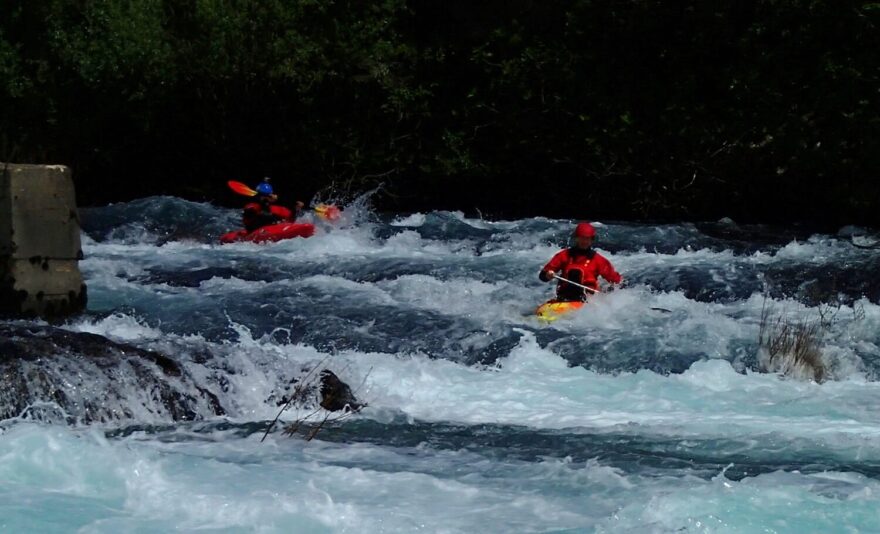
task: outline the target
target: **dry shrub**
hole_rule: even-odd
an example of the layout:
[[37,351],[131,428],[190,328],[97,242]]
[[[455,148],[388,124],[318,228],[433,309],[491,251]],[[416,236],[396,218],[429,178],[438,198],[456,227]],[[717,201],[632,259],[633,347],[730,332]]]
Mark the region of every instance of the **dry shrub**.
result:
[[791,320],[781,313],[776,313],[765,304],[762,313],[759,334],[758,362],[764,371],[804,380],[813,380],[820,383],[827,378],[827,370],[822,357],[821,342],[828,325],[824,316],[814,320]]
[[[295,436],[302,433],[307,442],[311,440],[327,425],[338,423],[359,412],[367,404],[356,399],[355,392],[334,373],[324,366],[326,358],[304,376],[292,381],[295,386],[291,394],[284,399],[280,410],[274,419],[268,426],[261,440],[263,442],[281,418],[282,414],[291,407],[313,409],[308,413],[283,427],[283,434],[287,436]],[[357,390],[362,388],[370,373],[368,372]]]

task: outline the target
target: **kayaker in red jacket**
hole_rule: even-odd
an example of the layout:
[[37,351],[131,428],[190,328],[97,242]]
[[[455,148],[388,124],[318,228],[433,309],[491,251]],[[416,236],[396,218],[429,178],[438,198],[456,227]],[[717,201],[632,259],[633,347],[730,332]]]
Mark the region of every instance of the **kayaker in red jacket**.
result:
[[252,232],[262,227],[284,221],[292,222],[300,216],[304,204],[297,200],[295,213],[285,207],[274,205],[278,198],[269,182],[269,178],[265,178],[256,188],[257,194],[256,201],[245,205],[242,221],[247,232]]
[[[540,280],[551,283],[556,275],[569,280],[598,290],[598,280],[600,276],[610,283],[615,284],[622,282],[622,278],[609,261],[593,249],[592,245],[596,235],[595,229],[590,223],[582,222],[576,226],[573,234],[574,246],[563,250],[558,253],[544,266],[539,275]],[[588,291],[560,280],[557,289],[557,301],[586,301]]]

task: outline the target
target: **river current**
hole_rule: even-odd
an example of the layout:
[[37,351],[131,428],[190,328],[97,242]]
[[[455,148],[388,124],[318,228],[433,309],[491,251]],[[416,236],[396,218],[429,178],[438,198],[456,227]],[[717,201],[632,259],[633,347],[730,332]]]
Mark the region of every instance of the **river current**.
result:
[[[72,404],[98,403],[107,415],[102,422],[51,416],[42,404],[0,423],[0,530],[11,532],[159,532],[173,529],[248,532],[880,532],[880,250],[854,246],[851,227],[832,235],[723,222],[700,224],[599,223],[597,247],[627,279],[623,288],[596,296],[582,309],[548,326],[531,314],[554,290],[536,277],[541,266],[566,243],[574,221],[534,219],[487,221],[451,212],[378,215],[356,201],[336,225],[320,223],[315,237],[268,244],[216,244],[220,233],[238,227],[238,211],[167,197],[155,197],[83,211],[83,271],[89,290],[88,313],[59,325],[64,331],[92,333],[169,356],[222,404],[223,416],[198,403],[190,420],[181,420],[127,379],[124,367],[112,381],[85,366],[67,377]],[[763,371],[758,358],[758,327],[766,306],[795,319],[826,317],[821,346],[828,377],[823,383]],[[317,365],[333,370],[368,406],[355,415],[331,419],[311,440],[285,436],[279,429],[313,411],[291,408],[264,441],[260,440],[295,378]],[[32,364],[57,375],[57,360]]]

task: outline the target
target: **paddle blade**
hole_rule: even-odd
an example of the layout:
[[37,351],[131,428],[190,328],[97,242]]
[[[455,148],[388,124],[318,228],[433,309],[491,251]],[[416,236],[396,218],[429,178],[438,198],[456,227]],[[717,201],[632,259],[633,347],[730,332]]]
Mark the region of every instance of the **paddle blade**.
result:
[[341,216],[341,212],[338,207],[334,206],[335,205],[318,204],[314,209],[317,215],[322,219],[332,221],[338,220]]
[[236,181],[228,181],[227,183],[230,188],[235,192],[241,195],[246,196],[252,197],[257,195],[257,192],[252,189],[246,185],[240,182]]

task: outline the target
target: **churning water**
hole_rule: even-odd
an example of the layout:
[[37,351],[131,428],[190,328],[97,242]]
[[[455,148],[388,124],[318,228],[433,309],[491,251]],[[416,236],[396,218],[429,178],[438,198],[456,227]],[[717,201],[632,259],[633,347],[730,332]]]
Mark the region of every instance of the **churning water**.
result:
[[[373,215],[361,205],[350,206],[341,224],[320,228],[314,237],[264,245],[216,245],[217,235],[237,226],[237,212],[165,196],[83,211],[85,260],[81,265],[90,290],[88,314],[60,326],[66,331],[91,333],[166,355],[187,374],[167,387],[188,404],[185,417],[176,412],[126,364],[110,369],[78,359],[46,358],[28,362],[24,388],[34,390],[49,377],[65,395],[44,398],[4,421],[0,435],[0,531],[143,532],[181,530],[285,532],[783,532],[880,531],[880,251],[855,247],[846,235],[817,235],[724,223],[653,225],[611,222],[600,226],[599,248],[628,280],[624,288],[595,297],[584,309],[547,326],[529,315],[553,290],[537,278],[538,269],[565,243],[572,222],[539,218],[491,223],[444,211],[393,217]],[[821,345],[830,380],[820,384],[760,372],[757,356],[758,326],[765,301],[793,318],[833,313]],[[259,442],[294,379],[323,364],[352,386],[369,407],[322,429],[311,442],[275,431]],[[290,422],[303,414],[292,409],[281,418]],[[214,396],[222,410],[203,399]]]

